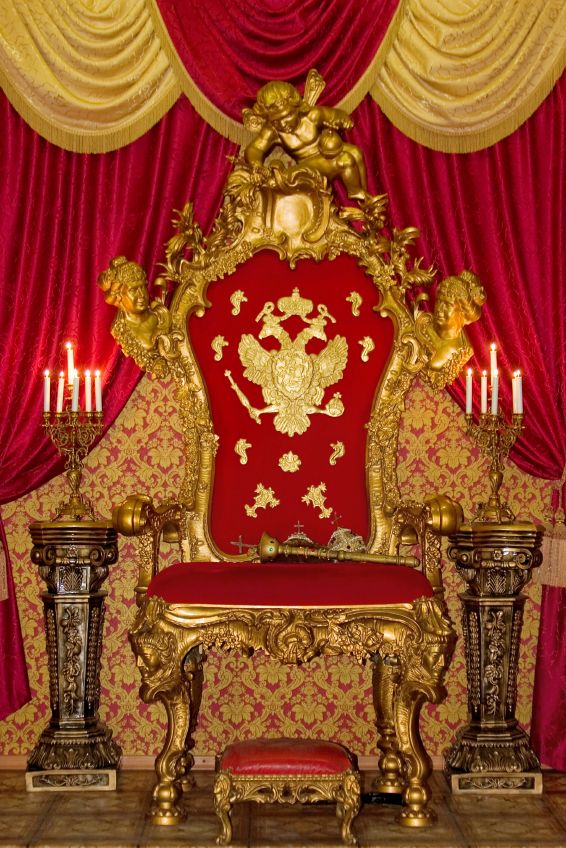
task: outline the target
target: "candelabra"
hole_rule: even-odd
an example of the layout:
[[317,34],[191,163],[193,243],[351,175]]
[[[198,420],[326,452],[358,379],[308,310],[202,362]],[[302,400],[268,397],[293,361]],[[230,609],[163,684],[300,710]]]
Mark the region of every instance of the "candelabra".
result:
[[467,430],[468,434],[476,441],[482,453],[490,459],[489,477],[491,488],[491,495],[486,503],[479,504],[477,513],[474,517],[473,522],[490,522],[501,523],[514,521],[515,516],[507,504],[501,502],[499,491],[503,480],[504,462],[510,450],[523,428],[523,413],[514,413],[510,423],[506,422],[501,412],[494,413],[482,413],[476,424],[471,413],[466,414]]
[[83,466],[83,462],[94,439],[103,431],[103,412],[85,412],[68,410],[61,412],[43,412],[43,425],[60,454],[66,457],[65,466],[67,478],[71,491],[70,500],[59,504],[55,519],[82,520],[86,518],[94,520],[94,511],[91,503],[80,491]]

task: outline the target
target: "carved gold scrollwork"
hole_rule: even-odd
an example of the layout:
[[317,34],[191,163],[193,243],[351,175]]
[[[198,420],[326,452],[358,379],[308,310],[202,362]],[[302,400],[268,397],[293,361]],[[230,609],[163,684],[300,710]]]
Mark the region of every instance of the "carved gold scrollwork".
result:
[[240,464],[244,465],[248,463],[247,451],[252,447],[251,443],[247,442],[244,438],[240,438],[236,443],[234,447],[234,451],[240,458]]
[[362,348],[361,357],[362,362],[369,362],[369,353],[375,349],[375,344],[369,335],[364,337],[364,338],[359,340],[358,343]]
[[261,508],[265,510],[268,506],[273,508],[279,505],[280,501],[275,496],[273,489],[264,487],[260,482],[256,487],[255,492],[255,497],[253,505],[245,504],[245,512],[248,517],[257,518],[257,510]]
[[331,444],[332,452],[329,461],[330,465],[335,466],[337,462],[337,460],[345,455],[345,446],[342,441],[338,441]]
[[334,509],[325,506],[326,496],[324,493],[326,492],[326,484],[322,482],[317,486],[310,486],[305,495],[303,495],[301,500],[305,503],[310,504],[315,508],[320,510],[319,518],[322,519],[330,517]]
[[239,315],[241,310],[241,304],[249,301],[242,290],[237,290],[231,295],[230,300],[232,307],[231,314],[235,316]]
[[363,303],[363,299],[360,294],[356,291],[352,291],[348,297],[346,297],[346,301],[351,303],[352,316],[359,317],[361,304]]
[[229,344],[222,335],[217,335],[210,344],[215,354],[213,359],[216,361],[221,361],[223,357],[223,348],[229,345]]
[[281,456],[278,463],[281,469],[286,472],[293,473],[299,470],[301,464],[301,460],[298,455],[294,454],[294,453],[290,451]]

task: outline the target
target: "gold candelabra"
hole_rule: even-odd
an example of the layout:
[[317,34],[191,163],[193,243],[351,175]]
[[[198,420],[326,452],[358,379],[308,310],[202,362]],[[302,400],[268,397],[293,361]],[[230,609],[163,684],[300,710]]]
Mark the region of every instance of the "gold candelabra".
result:
[[491,488],[491,495],[486,503],[479,504],[477,512],[472,522],[490,522],[499,523],[512,522],[516,519],[514,514],[506,503],[502,503],[499,492],[503,478],[504,462],[510,450],[523,429],[523,413],[513,413],[510,424],[505,420],[501,412],[493,413],[480,413],[479,421],[475,424],[472,413],[466,414],[467,430],[468,434],[474,438],[482,453],[490,459],[489,477]]
[[65,457],[65,468],[71,492],[70,499],[59,504],[55,520],[64,519],[72,520],[95,519],[94,510],[89,500],[80,493],[80,487],[84,460],[93,441],[103,431],[103,412],[85,412],[81,410],[74,411],[67,409],[61,412],[52,413],[47,411],[43,413],[43,425],[60,454]]

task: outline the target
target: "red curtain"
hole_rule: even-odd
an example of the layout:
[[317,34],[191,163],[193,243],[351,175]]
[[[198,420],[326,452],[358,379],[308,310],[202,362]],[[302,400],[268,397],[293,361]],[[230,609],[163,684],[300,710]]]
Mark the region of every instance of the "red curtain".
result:
[[[0,346],[3,358],[0,385],[4,414],[0,419],[0,503],[15,500],[62,470],[62,462],[42,428],[42,372],[47,366],[56,371],[64,366],[63,345],[68,338],[76,344],[76,366],[102,368],[105,424],[108,428],[124,405],[141,376],[136,364],[122,356],[109,331],[116,310],[106,305],[95,280],[114,255],[125,254],[144,265],[150,278],[156,275],[156,263],[163,260],[163,244],[171,234],[171,211],[194,197],[196,215],[204,227],[211,222],[219,205],[222,185],[231,166],[227,156],[236,152],[235,147],[209,128],[183,97],[153,130],[128,147],[100,156],[73,154],[53,146],[34,133],[15,112],[2,93],[0,104],[3,130],[0,140],[0,201],[3,212],[3,237],[0,243],[0,279],[4,298],[0,319]],[[0,664],[0,718],[10,713],[29,697],[9,559],[7,550],[9,598],[0,603],[0,629],[4,650],[11,652],[11,661]]]
[[321,102],[335,104],[346,95],[366,70],[380,45],[398,5],[398,0],[381,0],[377,2],[361,2],[357,0],[286,0],[251,0],[191,2],[184,0],[157,0],[157,4],[174,46],[189,75],[198,87],[215,106],[234,119],[241,120],[242,108],[251,106],[260,87],[271,79],[286,80],[302,88],[309,68],[316,68],[328,83]]

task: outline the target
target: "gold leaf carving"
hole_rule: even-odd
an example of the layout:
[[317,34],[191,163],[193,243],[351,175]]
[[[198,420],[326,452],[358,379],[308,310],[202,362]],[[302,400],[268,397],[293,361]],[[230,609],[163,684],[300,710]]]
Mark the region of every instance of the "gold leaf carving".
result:
[[[340,380],[347,362],[348,348],[346,339],[339,335],[334,337],[319,354],[308,354],[305,349],[312,337],[327,342],[326,323],[335,321],[324,304],[318,304],[316,317],[308,317],[313,309],[313,302],[302,297],[297,287],[290,296],[281,298],[276,302],[280,314],[276,314],[274,302],[267,302],[255,320],[263,323],[258,335],[259,339],[272,336],[280,343],[280,350],[266,350],[251,333],[242,335],[238,351],[246,379],[261,386],[266,407],[255,409],[227,370],[225,374],[243,406],[258,424],[264,413],[275,413],[274,424],[276,431],[291,435],[304,433],[310,425],[309,415],[319,413],[334,417],[342,415],[344,408],[340,393],[335,393],[323,408],[324,389]],[[293,339],[281,324],[292,316],[300,317],[307,326]]]
[[229,344],[222,335],[217,335],[211,343],[211,347],[215,353],[214,360],[217,361],[221,361],[223,354],[223,348],[229,345]]
[[239,455],[240,459],[240,463],[243,465],[247,464],[248,460],[247,454],[247,450],[251,448],[252,445],[243,438],[240,438],[236,443],[234,447],[234,451]]
[[245,503],[245,508],[246,514],[250,517],[257,518],[257,510],[261,508],[265,509],[269,506],[273,508],[281,502],[275,497],[273,489],[264,487],[260,482],[256,487],[255,492],[255,497],[253,507]]
[[298,471],[301,464],[301,460],[298,455],[294,454],[294,453],[290,451],[281,456],[278,463],[281,469],[284,471],[292,473]]
[[333,450],[329,460],[331,466],[335,466],[338,459],[345,455],[345,446],[343,442],[339,441],[330,444]]
[[324,493],[326,492],[326,484],[322,481],[317,487],[313,486],[309,487],[306,494],[302,496],[302,501],[308,504],[310,503],[314,508],[318,508],[320,511],[319,519],[328,518],[332,514],[333,509],[325,506],[326,497]]
[[369,353],[374,350],[375,346],[374,342],[369,336],[365,336],[364,338],[358,341],[358,343],[362,348],[361,358],[363,362],[367,362],[369,359]]
[[346,301],[351,303],[352,315],[355,317],[359,317],[360,313],[360,309],[363,299],[361,295],[356,291],[352,291],[348,297],[346,297]]
[[248,301],[248,299],[242,290],[237,290],[230,296],[230,301],[233,307],[230,313],[234,316],[240,315],[241,304]]

